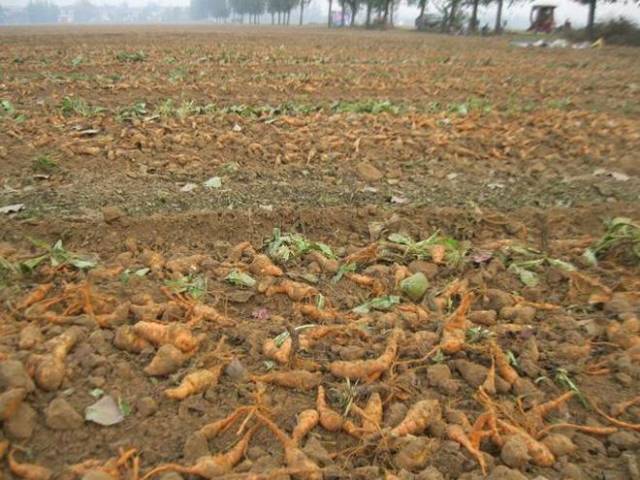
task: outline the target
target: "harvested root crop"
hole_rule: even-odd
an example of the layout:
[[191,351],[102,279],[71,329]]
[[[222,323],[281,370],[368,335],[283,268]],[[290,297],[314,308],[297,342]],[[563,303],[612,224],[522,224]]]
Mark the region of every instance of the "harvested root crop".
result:
[[161,376],[168,375],[175,372],[189,359],[189,355],[185,354],[179,349],[171,344],[165,344],[159,348],[156,354],[150,363],[144,370],[147,375],[154,376]]
[[327,405],[324,387],[320,385],[318,389],[316,404],[316,409],[319,414],[319,422],[323,428],[331,432],[334,432],[342,429],[344,422],[344,418],[338,413],[332,409]]
[[255,256],[252,262],[249,267],[249,270],[254,274],[260,276],[270,276],[279,277],[283,275],[284,273],[281,268],[277,266],[273,263],[269,257],[263,254],[260,254]]
[[118,349],[133,353],[139,353],[152,345],[149,342],[136,334],[132,326],[126,325],[121,325],[115,332],[113,343]]
[[48,391],[53,391],[58,389],[62,383],[66,373],[66,357],[82,336],[82,330],[78,327],[71,327],[53,340],[53,346],[52,351],[49,355],[31,357],[30,366],[33,369],[34,379],[37,385],[42,389]]
[[47,468],[38,465],[26,463],[19,463],[15,458],[15,449],[12,449],[9,453],[8,458],[8,462],[11,473],[26,480],[48,480],[53,476],[53,472]]
[[233,469],[243,458],[252,436],[255,430],[251,428],[242,438],[239,442],[226,453],[213,456],[206,456],[201,458],[191,467],[185,467],[178,464],[170,464],[162,465],[145,474],[142,480],[145,480],[162,472],[171,471],[193,475],[213,480],[223,475],[230,473]]
[[189,396],[204,392],[207,389],[217,384],[223,369],[222,364],[208,369],[203,369],[187,374],[183,379],[178,387],[165,390],[165,395],[169,398],[177,400],[183,400]]
[[407,413],[404,419],[394,428],[390,432],[392,436],[400,437],[408,435],[416,435],[422,433],[429,425],[432,421],[440,419],[441,415],[440,405],[438,401],[433,399],[419,401],[412,406]]
[[190,352],[196,349],[199,343],[197,338],[193,334],[189,328],[177,323],[172,323],[167,325],[155,322],[145,322],[141,321],[133,325],[133,332],[140,337],[157,346],[168,344],[172,344],[184,352]]
[[474,298],[472,293],[468,292],[463,295],[459,306],[446,321],[443,328],[440,344],[441,351],[447,354],[457,353],[463,349],[465,345],[466,330],[470,322],[468,321],[466,317]]
[[386,348],[382,355],[375,359],[371,360],[347,361],[334,361],[329,366],[331,373],[335,376],[352,380],[358,379],[370,382],[377,379],[386,371],[391,367],[397,356],[398,345],[398,341],[402,334],[402,330],[394,329],[391,334]]
[[319,423],[319,415],[317,411],[313,409],[309,409],[301,412],[298,416],[298,421],[292,433],[291,438],[298,445],[302,439]]
[[279,371],[271,372],[261,375],[252,377],[252,381],[277,385],[282,387],[291,388],[303,391],[314,389],[320,384],[322,378],[320,373],[314,373],[304,370],[292,370],[288,371]]
[[323,476],[320,468],[297,446],[297,442],[285,434],[274,422],[260,414],[256,414],[258,420],[264,424],[276,437],[283,447],[285,463],[292,473],[292,478],[303,480],[322,480]]
[[270,339],[265,340],[262,347],[264,355],[273,360],[281,364],[285,364],[289,362],[292,350],[292,340],[289,336],[282,342],[281,346],[277,344],[276,340],[270,338]]
[[268,287],[265,293],[268,296],[272,296],[276,294],[285,294],[292,300],[298,302],[314,296],[318,293],[315,288],[305,284],[288,280],[284,280],[279,285],[275,285]]

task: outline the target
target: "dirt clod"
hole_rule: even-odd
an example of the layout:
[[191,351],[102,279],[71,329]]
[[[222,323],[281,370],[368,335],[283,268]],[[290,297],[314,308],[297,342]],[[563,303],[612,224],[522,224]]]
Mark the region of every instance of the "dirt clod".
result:
[[149,397],[143,397],[136,401],[136,410],[138,414],[142,417],[148,417],[153,415],[158,409],[158,403],[153,398]]
[[551,434],[546,436],[542,441],[556,457],[561,457],[565,455],[569,455],[573,454],[576,450],[576,446],[569,437],[562,434]]
[[508,467],[519,469],[523,467],[530,459],[526,442],[520,435],[512,435],[506,440],[504,445],[501,450],[501,459]]
[[35,389],[35,385],[27,373],[22,362],[15,360],[7,360],[0,363],[0,387],[4,389],[15,388],[23,388],[27,391],[30,392]]
[[21,440],[25,440],[31,437],[35,428],[37,419],[37,413],[28,403],[22,403],[11,417],[4,422],[4,429],[8,436]]
[[359,177],[363,180],[369,182],[377,182],[383,178],[383,173],[374,166],[367,162],[361,162],[356,165],[356,171]]
[[84,421],[81,415],[63,398],[55,398],[48,406],[45,411],[45,422],[48,427],[54,430],[71,430],[79,428],[83,425]]

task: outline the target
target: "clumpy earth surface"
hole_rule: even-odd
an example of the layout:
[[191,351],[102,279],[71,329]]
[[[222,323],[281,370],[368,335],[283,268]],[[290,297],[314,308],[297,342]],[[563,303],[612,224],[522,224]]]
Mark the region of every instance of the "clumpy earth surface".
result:
[[0,469],[5,478],[48,479],[234,478],[541,479],[640,479],[640,83],[636,49],[522,49],[509,46],[510,38],[458,38],[414,33],[208,27],[77,28],[2,29],[0,78]]

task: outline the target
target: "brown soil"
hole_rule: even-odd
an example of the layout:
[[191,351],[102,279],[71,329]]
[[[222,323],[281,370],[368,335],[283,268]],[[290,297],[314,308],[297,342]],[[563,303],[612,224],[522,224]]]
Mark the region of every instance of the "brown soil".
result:
[[[640,390],[640,285],[638,259],[627,242],[603,254],[595,267],[584,260],[583,251],[605,233],[605,221],[617,216],[640,220],[640,172],[635,153],[640,146],[640,94],[636,51],[622,48],[587,50],[521,50],[508,46],[509,39],[468,39],[411,33],[222,28],[72,28],[3,29],[0,80],[0,110],[0,205],[25,204],[20,212],[0,216],[0,402],[4,433],[18,460],[44,466],[63,479],[101,468],[114,477],[133,479],[166,462],[191,466],[200,455],[224,453],[238,441],[240,422],[206,442],[193,433],[241,406],[259,405],[260,411],[290,435],[301,411],[316,408],[316,391],[268,385],[263,395],[251,376],[296,369],[318,372],[330,406],[358,427],[366,424],[357,413],[377,391],[385,413],[379,425],[360,438],[316,426],[299,445],[327,478],[470,478],[483,477],[476,457],[446,434],[457,423],[471,436],[471,424],[484,413],[497,420],[500,431],[479,443],[491,478],[588,478],[632,478],[638,468],[640,403],[619,412],[615,404],[634,398]],[[169,375],[151,377],[144,371],[159,347],[150,343],[133,353],[122,348],[117,333],[141,320],[188,324],[203,303],[227,318],[202,319],[188,327],[200,343],[172,366]],[[375,280],[372,288],[347,274],[339,281],[308,251],[285,261],[267,248],[275,229],[329,245],[343,267],[349,255],[375,241],[379,251],[356,262],[357,272]],[[268,428],[259,428],[231,474],[307,478],[310,472],[283,472],[282,449]],[[379,378],[349,383],[329,368],[332,361],[374,359],[384,352],[395,328],[403,331],[397,354]],[[263,341],[312,322],[346,327],[304,349],[298,343],[313,327],[296,331],[290,362],[280,365],[263,354]],[[61,334],[71,335],[80,327],[81,335],[63,360],[61,385],[47,389],[38,373],[39,355],[50,355]],[[217,383],[181,401],[166,396],[188,373],[221,365],[226,367]],[[394,438],[391,428],[420,400],[437,400],[438,409],[414,437]],[[441,263],[429,246],[419,258],[387,240],[393,232],[424,240],[438,230],[448,251]],[[103,394],[120,401],[125,420],[110,427],[79,419]],[[453,314],[470,291],[474,296],[470,311],[463,314],[464,343],[459,350],[443,346]],[[486,381],[495,353],[493,341],[508,355],[519,379],[511,384],[499,368],[493,391]],[[426,295],[416,303],[403,295],[397,281],[419,270],[430,279]],[[532,408],[569,390],[568,378],[580,393],[541,420]],[[62,265],[52,265],[49,255],[29,273],[23,265],[60,239],[64,246]],[[258,253],[268,253],[284,272],[283,278],[266,276],[251,265]],[[540,437],[554,457],[546,466],[527,448],[522,432]],[[387,294],[401,297],[388,311],[352,312],[352,308]],[[314,288],[313,296],[270,294],[285,278]],[[618,429],[598,436],[571,428],[542,430],[556,422]],[[245,271],[258,281],[254,287],[234,286],[224,279],[233,270]],[[323,297],[328,318],[315,320],[302,314],[300,304],[313,305]],[[537,286],[526,285],[518,266],[533,258]],[[51,283],[50,289],[30,306],[23,302],[36,287]],[[246,240],[256,249],[234,258],[229,249]],[[72,266],[75,255],[98,263],[87,272]],[[175,295],[175,288],[206,279],[205,287]],[[124,305],[124,316],[111,325],[103,318]],[[587,403],[593,402],[618,420],[608,420]],[[202,183],[218,176],[222,186],[207,189]],[[144,51],[143,61],[127,61],[124,55]],[[133,448],[136,452],[117,467],[114,460]],[[513,244],[536,249],[526,257]],[[570,263],[578,270],[569,273],[557,260]],[[15,369],[18,361],[36,385]],[[13,479],[7,462],[3,460],[3,475]],[[245,426],[262,425],[253,414]],[[450,290],[456,280],[464,284],[457,293]]]

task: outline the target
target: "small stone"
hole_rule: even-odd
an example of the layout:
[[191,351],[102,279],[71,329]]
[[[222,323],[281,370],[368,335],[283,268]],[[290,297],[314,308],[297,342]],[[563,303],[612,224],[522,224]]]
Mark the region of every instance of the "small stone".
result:
[[141,397],[136,403],[136,409],[138,414],[143,417],[147,417],[152,416],[156,412],[158,408],[158,404],[153,398],[149,397]]
[[621,430],[609,436],[608,439],[609,442],[617,447],[621,450],[632,450],[638,448],[640,445],[640,435],[629,431]]
[[492,326],[496,324],[497,314],[495,310],[478,310],[469,313],[468,318],[472,323],[481,325],[486,326]]
[[0,363],[0,388],[4,389],[15,388],[23,388],[27,391],[30,392],[34,390],[35,386],[32,380],[27,373],[22,362],[15,360],[8,360]]
[[444,441],[439,449],[434,454],[430,463],[439,470],[447,473],[448,478],[458,478],[464,471],[463,465],[468,458],[462,453],[460,443],[449,441]]
[[246,455],[250,460],[255,461],[259,458],[266,456],[268,453],[266,450],[261,447],[257,446],[252,446],[247,449]]
[[617,446],[613,445],[609,445],[607,448],[607,456],[611,458],[616,458],[620,457],[621,453],[620,449]]
[[621,372],[617,372],[614,376],[617,381],[621,384],[625,386],[629,386],[633,383],[633,378],[629,375],[627,373]]
[[327,465],[333,463],[333,461],[329,453],[318,439],[312,436],[307,442],[304,447],[303,452],[310,458],[318,463],[322,467]]
[[239,359],[235,358],[225,367],[225,374],[230,377],[234,381],[239,382],[243,380],[247,377],[248,373],[246,368]]
[[500,466],[495,467],[491,473],[487,478],[487,480],[527,480],[527,477],[519,471],[514,469],[511,469],[503,465],[498,465]]
[[599,454],[600,455],[606,455],[606,450],[603,443],[599,440],[589,435],[578,432],[574,434],[572,439],[575,444],[581,452],[582,451],[587,452],[593,455]]
[[54,430],[69,430],[76,429],[82,426],[84,421],[81,415],[63,398],[55,398],[48,406],[45,411],[45,422],[48,427]]
[[373,479],[380,478],[380,468],[377,466],[368,465],[370,466],[363,466],[352,470],[353,479],[364,480],[369,480]]
[[640,467],[638,457],[628,452],[626,452],[621,456],[625,459],[629,476],[631,480],[640,480]]
[[565,479],[577,480],[581,480],[586,478],[583,471],[579,466],[574,463],[567,463],[563,470],[563,474]]
[[102,213],[105,223],[112,223],[118,220],[125,215],[124,211],[120,208],[116,206],[107,206],[102,209]]
[[444,364],[436,364],[428,367],[427,372],[427,380],[431,386],[438,387],[442,385],[445,381],[450,380],[452,375],[450,370],[448,366]]
[[183,448],[183,457],[187,463],[194,463],[197,459],[210,454],[207,439],[201,432],[195,432],[187,439]]
[[234,472],[241,473],[245,473],[250,471],[253,466],[253,462],[248,459],[246,459],[240,463],[234,468]]
[[526,443],[522,436],[518,435],[511,435],[506,441],[501,450],[501,459],[507,466],[519,469],[529,462],[530,457],[528,453],[528,448]]
[[430,441],[420,437],[408,437],[402,444],[397,453],[393,456],[393,461],[396,467],[412,471],[418,470],[425,467],[434,450],[437,448],[438,441],[432,440]]
[[4,431],[11,437],[22,440],[30,438],[34,430],[37,418],[37,413],[31,406],[23,402],[13,415],[9,419],[4,422]]
[[100,388],[104,386],[106,382],[105,378],[100,376],[92,376],[88,377],[88,379],[89,384],[93,387]]
[[508,293],[504,291],[497,289],[488,289],[485,294],[486,300],[486,305],[487,309],[498,311],[505,307],[512,306],[514,302],[512,296]]
[[0,421],[4,421],[12,416],[20,406],[27,394],[26,390],[23,388],[14,388],[0,394]]
[[462,359],[460,359],[453,362],[455,367],[466,382],[473,388],[477,388],[483,384],[488,374],[488,368],[478,364]]
[[566,455],[570,455],[575,452],[577,448],[570,438],[564,435],[560,434],[548,434],[542,441],[556,457],[560,457]]
[[120,361],[115,365],[114,373],[115,377],[119,378],[123,380],[129,380],[134,378],[135,374],[130,363],[126,361]]
[[384,416],[384,425],[387,427],[394,427],[398,425],[404,418],[408,410],[407,406],[399,402],[395,402],[385,409]]
[[21,330],[19,338],[19,348],[22,350],[30,350],[41,344],[44,340],[41,330],[38,326],[33,324],[29,324]]
[[443,474],[436,468],[432,466],[429,466],[415,476],[415,480],[444,480]]
[[366,355],[365,349],[356,345],[351,345],[340,348],[339,353],[342,360],[349,361],[357,360],[362,358]]
[[424,274],[428,279],[433,279],[437,275],[438,271],[438,265],[434,263],[419,260],[415,260],[409,264],[408,268],[412,273],[416,273],[420,272]]
[[367,162],[363,161],[356,165],[356,172],[359,177],[363,180],[369,182],[377,182],[383,178],[383,173],[374,166]]
[[99,470],[88,470],[81,478],[81,480],[113,480],[113,477],[106,472]]

